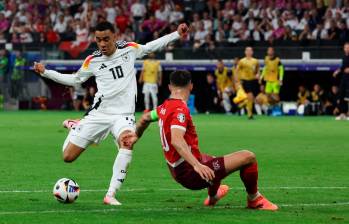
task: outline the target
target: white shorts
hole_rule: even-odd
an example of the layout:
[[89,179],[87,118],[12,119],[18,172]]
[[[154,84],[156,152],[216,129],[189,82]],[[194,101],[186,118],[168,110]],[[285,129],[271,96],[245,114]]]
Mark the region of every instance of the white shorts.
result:
[[79,124],[71,130],[68,136],[70,142],[82,148],[86,149],[90,144],[95,143],[97,144],[108,136],[109,133],[111,133],[116,141],[117,143],[119,136],[124,130],[136,131],[135,118],[133,114],[127,115],[114,115],[106,114],[93,110],[79,122]]
[[158,92],[158,88],[157,84],[149,83],[144,83],[142,91],[143,94],[149,93],[153,94],[157,94]]

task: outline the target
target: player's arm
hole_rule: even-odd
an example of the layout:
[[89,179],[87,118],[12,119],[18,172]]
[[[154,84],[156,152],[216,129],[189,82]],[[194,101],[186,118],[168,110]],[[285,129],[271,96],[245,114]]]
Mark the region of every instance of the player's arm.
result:
[[144,64],[143,67],[141,71],[140,76],[138,80],[138,83],[141,84],[143,83],[144,75]]
[[280,61],[279,63],[279,67],[278,65],[279,73],[279,81],[280,85],[282,85],[284,76],[284,67],[282,63]]
[[158,121],[158,115],[156,109],[155,109],[151,111],[143,114],[139,120],[136,125],[136,134],[138,137],[139,139],[143,134],[145,130],[146,130],[150,123],[157,121]]
[[256,69],[255,74],[256,72],[256,78],[259,79],[260,73],[260,66],[258,61],[257,59]]
[[181,37],[185,37],[187,34],[189,29],[187,25],[185,23],[178,25],[177,31],[174,32],[157,39],[147,43],[148,44],[142,45],[135,43],[130,43],[130,45],[134,47],[136,51],[137,58],[140,58],[152,52],[154,52],[159,51],[163,49],[170,43],[174,41],[179,39]]
[[136,132],[130,132],[122,136],[121,141],[122,142],[126,145],[131,145],[135,144],[138,140],[143,134],[150,124],[151,123],[157,121],[158,119],[157,111],[155,109],[150,112],[144,113],[138,121],[136,125]]
[[161,65],[159,65],[158,76],[158,86],[161,86],[162,82],[162,69]]
[[48,78],[56,82],[64,85],[73,86],[80,84],[84,82],[93,75],[91,74],[93,73],[85,72],[81,71],[81,68],[77,73],[73,74],[63,74],[53,70],[46,69],[44,65],[41,63],[34,62],[34,71],[38,73],[42,76],[46,78]]
[[171,144],[176,150],[183,159],[191,165],[194,169],[201,177],[202,178],[208,181],[209,180],[213,180],[215,176],[214,171],[208,167],[200,163],[192,153],[184,138],[185,130],[183,130],[179,128],[171,128]]

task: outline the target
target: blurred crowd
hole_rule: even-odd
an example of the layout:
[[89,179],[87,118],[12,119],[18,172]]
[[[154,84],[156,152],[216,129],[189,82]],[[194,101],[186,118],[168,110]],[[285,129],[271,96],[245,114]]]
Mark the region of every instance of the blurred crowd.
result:
[[[213,73],[209,72],[206,77],[208,87],[206,93],[205,99],[206,105],[206,114],[221,112],[225,113],[228,115],[235,114],[242,115],[246,114],[246,110],[233,101],[238,96],[238,89],[236,85],[234,85],[234,78],[236,65],[240,59],[236,58],[233,63],[233,67],[230,69],[224,64],[222,60],[218,61],[215,71]],[[331,88],[326,90],[318,84],[314,84],[312,88],[308,89],[305,85],[300,85],[298,88],[296,107],[293,114],[302,115],[331,115],[338,116],[341,112],[339,87],[336,85],[332,85]],[[269,115],[278,116],[283,114],[282,107],[283,103],[279,104],[279,102],[273,103],[269,95],[265,90],[265,82],[260,81],[259,91],[256,94],[254,102],[254,113],[260,115]],[[217,72],[226,70],[228,77],[223,86],[219,83],[219,76]]]
[[212,48],[222,45],[234,43],[241,41],[266,41],[270,42],[283,40],[296,41],[305,44],[310,41],[333,40],[345,41],[349,40],[349,0],[213,0],[104,0],[100,1],[64,0],[58,1],[46,0],[42,1],[34,0],[10,0],[0,2],[0,43],[10,42],[15,43],[41,43],[60,44],[60,48],[69,52],[73,58],[86,48],[93,40],[93,29],[98,22],[106,20],[116,25],[119,39],[130,41],[147,42],[172,31],[176,30],[176,24],[186,22],[191,24],[191,33],[186,40],[182,40],[182,45],[197,48],[203,47]]

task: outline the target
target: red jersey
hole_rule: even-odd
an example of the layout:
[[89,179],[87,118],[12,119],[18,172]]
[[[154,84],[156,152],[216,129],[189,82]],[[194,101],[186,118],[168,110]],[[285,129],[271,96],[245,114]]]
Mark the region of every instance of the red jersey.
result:
[[184,160],[178,153],[174,147],[171,143],[171,129],[176,128],[181,129],[185,131],[184,139],[190,148],[192,153],[196,158],[200,160],[201,156],[198,145],[198,137],[190,115],[190,112],[185,102],[179,99],[167,99],[163,104],[157,107],[158,122],[160,130],[160,136],[165,157],[167,162],[170,166],[175,167],[182,163]]

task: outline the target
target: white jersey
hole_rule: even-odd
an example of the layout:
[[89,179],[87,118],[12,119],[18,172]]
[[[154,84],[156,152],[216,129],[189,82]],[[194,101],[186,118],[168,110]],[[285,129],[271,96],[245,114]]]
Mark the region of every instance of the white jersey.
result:
[[167,35],[146,44],[147,45],[142,45],[132,42],[118,41],[116,44],[117,49],[114,54],[110,56],[102,55],[100,51],[95,52],[84,60],[83,64],[76,74],[62,74],[52,70],[45,70],[43,76],[65,85],[69,85],[73,86],[77,84],[82,83],[92,76],[95,76],[98,91],[95,96],[94,103],[92,108],[107,114],[133,114],[135,111],[135,106],[137,95],[137,88],[135,62],[137,58],[140,58],[149,53],[157,51],[164,48],[171,42],[179,38],[178,31]]

